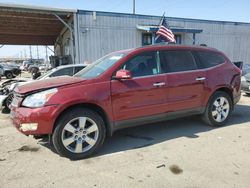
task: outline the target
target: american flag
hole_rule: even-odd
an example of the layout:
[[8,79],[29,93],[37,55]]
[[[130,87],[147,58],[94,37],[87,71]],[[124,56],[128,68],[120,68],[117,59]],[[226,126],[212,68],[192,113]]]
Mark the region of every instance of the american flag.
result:
[[171,42],[176,43],[176,41],[174,35],[170,29],[168,24],[165,18],[165,16],[162,20],[161,24],[158,31],[155,33],[159,36],[157,36],[158,39],[161,35],[166,41],[167,42]]

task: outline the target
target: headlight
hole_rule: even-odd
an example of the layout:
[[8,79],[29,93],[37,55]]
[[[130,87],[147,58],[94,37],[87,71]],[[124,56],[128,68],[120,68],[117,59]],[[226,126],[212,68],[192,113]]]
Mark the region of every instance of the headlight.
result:
[[245,76],[242,76],[241,79],[241,81],[246,81],[246,80]]
[[24,100],[22,104],[22,106],[35,108],[36,107],[41,107],[45,105],[45,104],[50,98],[51,97],[58,91],[55,87],[54,89],[51,89],[37,93],[27,96]]

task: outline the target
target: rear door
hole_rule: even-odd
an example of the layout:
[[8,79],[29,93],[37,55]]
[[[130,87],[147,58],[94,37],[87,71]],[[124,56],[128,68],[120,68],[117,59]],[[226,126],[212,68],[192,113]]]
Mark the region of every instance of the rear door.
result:
[[119,80],[111,80],[111,92],[113,111],[115,121],[119,121],[149,116],[163,113],[167,111],[166,99],[167,93],[165,75],[160,75],[159,72],[160,67],[159,60],[158,52],[146,52],[135,56],[132,58],[123,65],[122,65],[121,69],[125,69],[131,71],[133,78],[129,80],[117,81]]
[[168,89],[167,102],[168,106],[168,110],[171,112],[181,110],[185,110],[194,109],[198,108],[202,106],[202,101],[204,100],[206,76],[205,71],[198,69],[195,59],[190,51],[186,50],[171,50],[167,51],[161,51],[160,56],[162,72],[166,73],[166,78]]

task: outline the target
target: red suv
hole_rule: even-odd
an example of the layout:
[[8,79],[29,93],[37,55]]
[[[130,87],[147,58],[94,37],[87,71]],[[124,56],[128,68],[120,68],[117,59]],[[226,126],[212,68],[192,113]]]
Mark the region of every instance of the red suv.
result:
[[26,135],[33,135],[37,136],[50,135],[55,149],[61,155],[73,159],[78,159],[88,157],[100,148],[104,141],[106,136],[111,136],[115,130],[142,124],[146,124],[179,117],[200,114],[205,122],[212,126],[221,126],[227,121],[234,107],[240,98],[240,86],[241,70],[234,65],[223,53],[211,48],[191,46],[163,45],[155,45],[111,53],[98,60],[72,77],[66,76],[33,82],[16,88],[11,113],[13,122],[17,129]]

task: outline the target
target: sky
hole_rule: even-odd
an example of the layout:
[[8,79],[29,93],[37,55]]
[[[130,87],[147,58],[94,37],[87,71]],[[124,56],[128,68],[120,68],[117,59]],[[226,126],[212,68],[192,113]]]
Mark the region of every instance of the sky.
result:
[[[161,16],[165,11],[165,16],[170,17],[192,18],[196,19],[219,20],[223,21],[250,22],[250,15],[249,11],[250,5],[250,0],[183,0],[136,0],[136,13],[139,14],[153,15],[157,15]],[[113,12],[132,13],[133,7],[133,0],[42,0],[20,0],[10,1],[6,0],[4,1],[0,0],[0,3],[11,3],[33,5],[40,6],[75,9],[86,10],[95,10]],[[11,46],[7,45],[2,47],[0,43],[0,57],[7,56],[13,56],[17,57],[24,56],[25,50],[28,55],[29,46]],[[39,47],[39,56],[45,56],[45,52],[44,47]],[[35,57],[36,55],[37,47],[33,45],[32,50]]]

